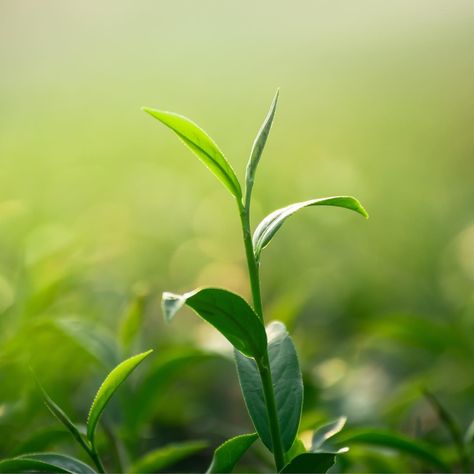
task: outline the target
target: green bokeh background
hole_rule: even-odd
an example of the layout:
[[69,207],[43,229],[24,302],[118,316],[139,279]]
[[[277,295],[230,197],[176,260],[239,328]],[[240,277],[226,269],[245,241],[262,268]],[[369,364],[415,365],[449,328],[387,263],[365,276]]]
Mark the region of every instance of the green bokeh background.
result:
[[[50,392],[80,418],[108,366],[53,324],[60,320],[90,322],[89,337],[106,331],[112,340],[133,294],[146,292],[140,335],[122,354],[156,346],[158,353],[192,347],[228,353],[227,343],[189,314],[182,314],[171,327],[163,324],[159,307],[160,292],[189,290],[199,285],[222,286],[249,296],[238,219],[231,196],[170,132],[139,110],[142,105],[180,112],[198,122],[219,144],[242,179],[251,144],[277,87],[281,93],[276,119],[259,169],[254,194],[254,224],[271,211],[292,202],[337,194],[356,195],[372,215],[368,221],[341,209],[310,208],[290,220],[263,256],[262,289],[268,319],[283,319],[293,331],[307,379],[306,425],[345,413],[353,424],[387,426],[443,442],[445,434],[419,391],[424,387],[436,392],[466,427],[473,415],[474,243],[474,112],[474,3],[468,0],[251,2],[183,1],[85,1],[79,2],[2,0],[0,10],[0,431],[12,441],[0,449],[3,457],[36,431],[55,424],[39,402],[26,368],[31,364]],[[205,359],[189,368],[185,365],[160,392],[139,431],[143,446],[196,437],[226,436],[250,428],[230,361]]]

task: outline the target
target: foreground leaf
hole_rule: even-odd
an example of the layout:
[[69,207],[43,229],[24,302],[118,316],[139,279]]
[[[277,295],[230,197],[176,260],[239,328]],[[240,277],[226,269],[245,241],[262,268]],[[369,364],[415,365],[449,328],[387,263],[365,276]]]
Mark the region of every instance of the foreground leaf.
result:
[[142,458],[133,464],[127,471],[131,473],[153,473],[167,468],[173,465],[179,461],[188,457],[204,449],[209,445],[205,442],[199,441],[193,441],[191,442],[175,443],[152,451],[148,453]]
[[0,472],[24,472],[29,471],[62,473],[85,474],[95,474],[94,469],[78,459],[65,455],[53,453],[30,453],[0,462]]
[[323,448],[324,443],[329,439],[334,436],[342,430],[347,420],[347,417],[341,417],[336,420],[322,426],[316,429],[313,434],[312,440],[311,451],[314,452]]
[[236,464],[258,437],[256,433],[246,434],[237,436],[226,441],[215,450],[211,464],[207,471],[208,474],[213,473],[231,473]]
[[30,472],[63,473],[71,473],[71,471],[65,469],[58,466],[41,461],[32,459],[24,458],[15,458],[11,459],[0,461],[0,473],[7,473]]
[[365,444],[385,448],[389,448],[399,452],[403,452],[435,466],[443,472],[450,472],[450,467],[440,458],[433,452],[433,448],[419,441],[413,440],[402,435],[383,430],[367,429],[361,429],[346,433],[344,433],[337,438],[338,443],[347,444]]
[[261,252],[269,243],[275,234],[285,221],[289,217],[298,211],[306,207],[315,206],[331,206],[340,207],[352,210],[366,217],[369,216],[358,200],[349,196],[336,196],[334,197],[320,198],[292,204],[286,207],[277,210],[270,214],[262,220],[254,232],[253,239],[254,252],[257,260],[259,260]]
[[226,290],[215,288],[208,288],[179,295],[165,292],[163,295],[162,306],[165,318],[169,322],[179,309],[185,304],[192,308],[198,315],[221,332],[237,350],[250,357],[258,358],[265,352],[267,341],[264,326],[254,311],[242,297]]
[[[272,322],[267,328],[269,358],[280,430],[284,450],[289,451],[296,437],[301,416],[303,397],[303,383],[296,351],[292,341],[284,325],[280,322]],[[235,355],[240,383],[247,408],[257,432],[265,445],[272,451],[271,431],[269,427],[263,389],[257,365],[254,360],[248,358],[236,352]]]
[[271,103],[270,109],[254,141],[246,171],[246,193],[245,204],[247,208],[249,207],[251,195],[255,177],[256,170],[264,148],[273,122],[274,117],[279,94],[278,89]]
[[241,188],[237,178],[231,166],[215,142],[209,137],[207,133],[191,120],[183,116],[174,113],[152,109],[147,107],[141,108],[175,132],[179,137],[231,192],[236,198],[240,199],[242,195]]
[[112,396],[118,388],[132,372],[153,350],[150,350],[134,356],[122,362],[110,372],[100,387],[90,408],[87,424],[87,437],[93,445],[96,426],[105,407]]
[[297,473],[306,474],[326,473],[330,467],[334,465],[336,454],[328,452],[320,452],[316,453],[303,453],[291,460],[281,471],[283,473]]

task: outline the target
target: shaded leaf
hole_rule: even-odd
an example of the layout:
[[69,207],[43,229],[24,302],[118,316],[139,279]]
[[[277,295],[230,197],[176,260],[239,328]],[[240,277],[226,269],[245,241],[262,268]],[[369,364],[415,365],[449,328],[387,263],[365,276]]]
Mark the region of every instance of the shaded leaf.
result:
[[335,196],[310,200],[293,204],[275,211],[270,214],[262,220],[256,229],[253,236],[253,242],[255,257],[259,260],[261,252],[269,243],[275,234],[285,221],[289,217],[298,211],[306,207],[315,206],[331,206],[340,207],[352,210],[366,217],[369,216],[358,200],[349,196]]
[[246,434],[234,437],[226,441],[215,450],[211,464],[206,473],[231,473],[236,464],[258,437],[256,433]]
[[[280,322],[273,322],[267,326],[269,359],[275,394],[275,398],[282,441],[284,450],[289,451],[296,437],[301,416],[303,397],[303,382],[296,351],[292,341],[284,325]],[[235,355],[240,383],[247,408],[257,432],[265,445],[272,451],[271,431],[269,427],[263,389],[258,368],[255,361],[236,352]]]
[[259,162],[268,137],[274,117],[279,94],[279,91],[277,90],[269,110],[260,129],[254,141],[246,171],[246,193],[245,204],[248,209],[250,201],[256,170]]
[[190,307],[202,318],[213,326],[226,337],[237,350],[250,357],[259,357],[265,352],[267,341],[264,326],[254,311],[242,297],[226,290],[215,288],[207,288],[180,295],[164,292],[162,303],[165,318],[168,322],[185,303]]
[[31,472],[62,473],[70,473],[71,471],[65,469],[58,466],[41,461],[32,459],[24,458],[13,458],[1,461],[0,462],[0,472],[3,473]]
[[162,470],[171,466],[179,461],[188,457],[195,453],[204,449],[209,445],[205,442],[199,441],[193,441],[191,442],[187,442],[171,444],[154,450],[148,453],[142,458],[135,462],[127,471],[131,473],[151,473]]
[[393,449],[393,450],[406,453],[421,460],[425,461],[442,470],[442,472],[450,472],[450,467],[439,457],[434,453],[432,447],[416,440],[413,440],[402,435],[383,430],[369,429],[361,429],[341,434],[337,439],[339,443],[351,445],[352,444],[363,444]]
[[311,451],[314,452],[317,450],[322,448],[324,443],[329,439],[338,433],[342,430],[347,420],[347,417],[339,417],[338,419],[322,426],[316,429],[313,434],[312,440]]
[[285,457],[288,462],[290,461],[297,456],[306,452],[306,449],[303,442],[300,439],[296,438],[293,444],[290,449],[286,452]]
[[95,473],[94,469],[82,461],[72,457],[66,455],[54,453],[33,453],[31,454],[26,454],[19,457],[20,458],[25,458],[38,461],[47,463],[64,469],[70,472],[78,474],[93,474]]
[[184,116],[169,112],[152,109],[147,107],[141,108],[175,132],[179,137],[231,192],[236,198],[240,199],[242,195],[241,188],[237,178],[231,166],[215,142],[196,124]]
[[122,362],[110,372],[100,387],[91,406],[88,417],[87,426],[87,436],[93,445],[93,443],[96,426],[105,407],[112,396],[118,388],[136,367],[153,351],[151,350],[134,356]]
[[317,453],[303,453],[291,460],[281,471],[283,473],[306,473],[311,474],[322,473],[326,473],[330,467],[334,465],[336,454],[328,452],[319,452]]

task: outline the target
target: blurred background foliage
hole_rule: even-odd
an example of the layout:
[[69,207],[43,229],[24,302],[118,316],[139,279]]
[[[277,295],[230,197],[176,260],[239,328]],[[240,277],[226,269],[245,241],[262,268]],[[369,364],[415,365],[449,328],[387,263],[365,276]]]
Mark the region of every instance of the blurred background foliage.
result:
[[[242,178],[251,144],[277,87],[282,88],[279,109],[257,176],[253,216],[255,224],[270,211],[292,202],[336,194],[353,194],[362,200],[372,217],[368,222],[342,210],[316,208],[295,216],[265,252],[261,274],[267,319],[282,319],[294,333],[306,380],[303,431],[343,414],[352,428],[366,426],[395,430],[440,448],[448,462],[455,462],[447,431],[421,391],[433,391],[466,430],[472,418],[474,334],[474,180],[473,151],[474,3],[469,0],[249,2],[185,1],[85,1],[79,2],[2,0],[0,10],[0,457],[43,448],[73,452],[69,437],[45,409],[28,373],[30,365],[53,398],[76,420],[85,419],[88,404],[102,378],[119,359],[154,346],[157,354],[140,368],[109,410],[102,444],[115,443],[125,462],[166,443],[197,439],[214,446],[226,437],[250,430],[227,343],[188,313],[165,327],[158,305],[162,290],[186,291],[199,285],[223,286],[249,297],[238,219],[232,200],[195,158],[167,131],[140,111],[140,105],[172,110],[192,118],[215,138]],[[422,468],[408,457],[358,446],[347,455],[353,469],[395,471]],[[175,468],[194,470],[206,467],[210,451],[203,451]],[[251,465],[266,468],[258,447]]]

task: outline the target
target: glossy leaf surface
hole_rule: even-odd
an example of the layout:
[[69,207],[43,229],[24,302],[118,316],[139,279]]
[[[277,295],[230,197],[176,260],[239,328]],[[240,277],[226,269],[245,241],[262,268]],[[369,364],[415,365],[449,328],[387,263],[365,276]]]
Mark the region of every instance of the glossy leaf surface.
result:
[[95,474],[95,471],[90,466],[79,460],[69,456],[53,453],[30,453],[0,462],[0,472],[24,472],[28,471],[85,474]]
[[165,318],[168,322],[185,303],[194,310],[199,316],[217,329],[237,350],[250,357],[259,357],[264,353],[267,342],[264,326],[254,311],[242,297],[226,290],[215,288],[207,288],[180,295],[169,293],[164,293],[162,303]]
[[140,459],[131,466],[128,471],[132,473],[153,473],[165,469],[190,456],[204,449],[208,446],[206,442],[198,441],[190,441],[192,442],[175,443],[153,450]]
[[254,141],[246,171],[246,197],[245,202],[247,209],[249,205],[255,177],[256,170],[258,165],[264,148],[273,122],[274,117],[279,94],[279,91],[277,90],[267,115]]
[[335,196],[310,200],[293,204],[277,210],[273,212],[263,219],[255,230],[253,237],[253,242],[255,257],[259,260],[261,252],[269,243],[275,234],[287,219],[298,211],[304,208],[314,206],[329,206],[340,207],[352,210],[366,217],[369,216],[358,200],[349,196]]
[[237,436],[226,441],[215,450],[211,464],[206,473],[231,473],[236,464],[258,437],[256,433],[251,434],[246,434]]
[[307,474],[326,473],[330,467],[334,466],[336,454],[329,452],[322,452],[314,453],[304,453],[297,456],[290,461],[281,471],[283,473],[301,473]]
[[214,174],[227,188],[234,196],[240,199],[242,195],[241,188],[237,178],[231,166],[217,145],[204,130],[188,118],[174,113],[143,107],[143,110],[155,118],[175,132],[179,137],[196,155]]
[[109,400],[118,388],[138,365],[153,351],[151,350],[134,356],[122,362],[109,373],[99,389],[91,406],[89,413],[87,425],[87,438],[93,443],[96,426]]
[[[303,397],[303,382],[296,351],[293,343],[284,325],[280,322],[273,322],[267,326],[268,342],[268,350],[280,430],[284,450],[289,451],[296,437],[301,416]],[[255,361],[240,354],[235,353],[239,379],[246,405],[256,430],[265,445],[272,451],[272,444],[263,389],[258,369]]]

